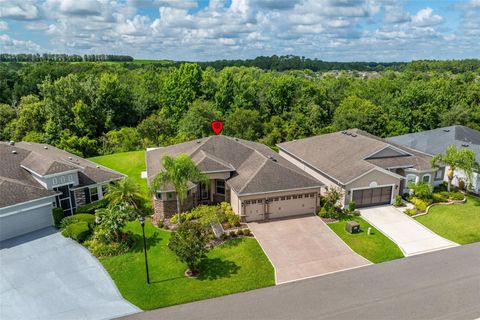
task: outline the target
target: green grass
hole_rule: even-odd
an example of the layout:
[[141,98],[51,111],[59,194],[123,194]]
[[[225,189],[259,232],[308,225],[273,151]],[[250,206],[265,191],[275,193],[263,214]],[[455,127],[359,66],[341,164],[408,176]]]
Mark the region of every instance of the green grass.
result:
[[199,300],[274,285],[274,270],[255,238],[239,238],[231,240],[215,248],[207,254],[207,260],[202,264],[200,277],[196,278],[188,278],[184,276],[186,265],[178,261],[175,255],[167,248],[170,232],[156,228],[149,222],[145,224],[145,230],[148,241],[148,254],[151,285],[147,285],[143,251],[142,253],[143,243],[141,239],[141,228],[138,222],[131,222],[126,229],[134,232],[137,242],[133,250],[120,256],[104,258],[100,260],[115,282],[123,297],[139,307],[146,310]]
[[94,162],[127,175],[133,180],[138,183],[142,191],[148,199],[149,198],[149,194],[147,182],[147,179],[141,179],[141,172],[146,170],[145,155],[145,151],[143,150],[141,151],[135,151],[94,157],[89,159]]
[[467,202],[463,204],[445,205],[438,205],[431,208],[428,213],[428,214],[415,218],[421,223],[434,232],[450,240],[460,244],[466,244],[480,241],[480,198],[471,196],[467,196]]
[[[398,246],[388,238],[360,217],[355,217],[350,219],[356,221],[360,224],[361,232],[356,234],[351,234],[346,231],[345,226],[348,220],[343,220],[333,223],[329,223],[328,226],[348,245],[357,253],[374,263],[379,263],[404,257]],[[368,227],[372,227],[372,233],[368,236],[367,231]]]

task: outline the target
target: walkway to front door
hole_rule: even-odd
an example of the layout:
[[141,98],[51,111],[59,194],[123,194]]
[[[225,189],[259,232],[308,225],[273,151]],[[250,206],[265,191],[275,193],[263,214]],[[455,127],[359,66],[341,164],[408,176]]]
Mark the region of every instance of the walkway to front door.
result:
[[398,245],[403,252],[405,256],[409,256],[457,246],[459,245],[436,234],[412,218],[401,212],[389,204],[388,206],[382,206],[365,209],[360,210],[362,217],[372,225],[378,229]]
[[247,224],[274,266],[276,275],[276,283],[278,284],[321,275],[371,264],[370,262],[354,252],[317,216],[311,215],[307,216],[285,219],[271,220],[267,222],[251,222]]

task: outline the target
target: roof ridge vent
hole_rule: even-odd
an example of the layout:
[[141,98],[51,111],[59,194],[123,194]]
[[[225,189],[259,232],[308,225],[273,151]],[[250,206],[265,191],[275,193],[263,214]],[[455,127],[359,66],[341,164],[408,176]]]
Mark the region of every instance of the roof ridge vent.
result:
[[200,144],[201,142],[202,141],[198,139],[196,142],[198,143],[196,144]]
[[45,145],[43,148],[46,150],[47,148],[48,150],[48,146]]
[[462,147],[469,147],[469,144],[468,143],[464,143],[463,142]]
[[444,132],[450,132],[450,129],[443,129]]
[[347,134],[347,131],[342,131],[341,133],[343,134]]
[[15,144],[16,143],[12,140],[7,143],[11,146],[14,146]]
[[275,162],[277,162],[277,161],[273,156],[269,155],[268,154],[267,158]]
[[17,154],[17,151],[16,150],[12,150],[11,153],[13,154]]
[[357,134],[351,134],[352,137],[357,137]]

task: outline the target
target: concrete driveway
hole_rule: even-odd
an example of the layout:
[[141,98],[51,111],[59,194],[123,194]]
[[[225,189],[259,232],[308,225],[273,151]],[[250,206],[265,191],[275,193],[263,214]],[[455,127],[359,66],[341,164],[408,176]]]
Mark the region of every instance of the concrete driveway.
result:
[[273,220],[266,222],[252,222],[247,224],[251,230],[275,268],[276,282],[278,284],[359,267],[371,264],[370,262],[353,251],[319,218],[315,216],[306,216],[287,219]]
[[382,232],[399,246],[405,256],[409,256],[458,246],[459,245],[438,235],[418,222],[414,219],[401,212],[393,206],[380,206],[360,210],[361,214],[363,218]]
[[13,319],[109,319],[142,311],[122,298],[112,280],[99,262],[84,248],[72,240],[65,238],[52,227],[9,240],[0,243],[0,320]]

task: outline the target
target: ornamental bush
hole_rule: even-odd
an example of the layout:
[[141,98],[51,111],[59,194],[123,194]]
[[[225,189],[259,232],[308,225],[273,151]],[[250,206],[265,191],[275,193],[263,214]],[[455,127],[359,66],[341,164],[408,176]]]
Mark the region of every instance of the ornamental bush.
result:
[[417,214],[417,210],[415,209],[405,209],[405,211],[404,211],[407,215],[412,216],[416,214]]
[[403,205],[402,201],[402,197],[401,195],[397,195],[395,198],[395,206],[399,207]]
[[449,193],[445,194],[443,192],[441,193],[433,193],[432,196],[433,200],[435,203],[439,203],[448,202],[449,199],[448,194]]
[[458,201],[463,200],[465,196],[464,195],[463,193],[459,192],[450,192],[449,195],[450,199],[453,200]]
[[88,224],[88,223],[84,221],[80,221],[80,222],[71,223],[62,231],[62,235],[66,237],[69,237],[75,240],[80,243],[87,239],[88,237],[91,233],[91,229]]
[[410,198],[410,202],[414,204],[417,209],[421,212],[425,212],[427,207],[433,202],[430,200],[426,200],[415,197]]
[[75,212],[78,214],[82,213],[95,214],[95,211],[98,209],[104,208],[108,206],[108,201],[105,199],[103,199],[98,201],[83,205],[77,208]]
[[62,208],[53,208],[52,210],[52,214],[54,222],[55,227],[59,228],[62,220],[63,218],[64,220],[65,214]]

